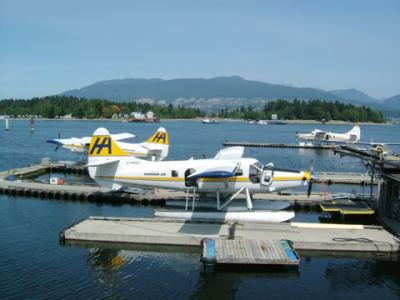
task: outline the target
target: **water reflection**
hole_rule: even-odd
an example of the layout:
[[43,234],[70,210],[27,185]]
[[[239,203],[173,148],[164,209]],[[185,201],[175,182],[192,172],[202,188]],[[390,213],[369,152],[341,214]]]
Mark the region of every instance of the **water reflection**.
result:
[[[301,263],[300,268],[281,268],[265,266],[253,267],[219,267],[213,272],[206,272],[200,262],[199,248],[193,248],[162,246],[130,245],[95,243],[67,242],[70,245],[88,248],[86,263],[96,272],[99,281],[106,290],[130,286],[129,297],[139,298],[151,295],[157,298],[226,299],[241,298],[268,298],[268,295],[277,295],[290,298],[300,296],[305,299],[316,299],[322,297],[326,299],[336,299],[338,295],[345,295],[360,299],[369,298],[396,299],[400,294],[400,265],[397,254],[380,254],[333,252],[335,253],[300,251]],[[123,290],[120,294],[124,295],[128,291]]]

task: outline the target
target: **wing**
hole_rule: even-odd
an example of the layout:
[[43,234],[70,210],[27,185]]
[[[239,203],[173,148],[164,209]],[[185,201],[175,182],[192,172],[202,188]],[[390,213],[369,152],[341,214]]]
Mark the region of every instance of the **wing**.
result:
[[117,140],[117,141],[135,137],[135,135],[128,133],[120,133],[118,134],[111,134],[111,136],[113,140]]
[[319,140],[323,140],[325,137],[327,133],[322,131],[319,131],[315,133],[315,139]]
[[189,179],[193,179],[194,180],[200,178],[228,178],[234,176],[240,165],[240,163],[236,162],[229,162],[231,163],[217,164],[211,167],[204,168],[195,172],[188,176]]
[[218,160],[225,160],[238,159],[242,157],[244,152],[244,147],[238,147],[229,147],[221,150],[216,154],[214,158]]

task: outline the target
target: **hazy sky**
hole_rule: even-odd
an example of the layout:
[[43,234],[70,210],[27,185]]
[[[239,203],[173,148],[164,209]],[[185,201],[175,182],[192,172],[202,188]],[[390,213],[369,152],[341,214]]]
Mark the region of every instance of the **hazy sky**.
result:
[[206,1],[150,1],[38,0],[32,1],[0,0],[0,99],[8,97],[20,98],[56,94],[72,88],[78,88],[103,80],[121,78],[162,78],[203,77],[208,78],[224,75],[239,75],[245,78],[279,84],[326,89],[358,88],[374,97],[389,97],[400,92],[400,0],[362,1],[339,0],[333,1],[220,1],[216,0]]

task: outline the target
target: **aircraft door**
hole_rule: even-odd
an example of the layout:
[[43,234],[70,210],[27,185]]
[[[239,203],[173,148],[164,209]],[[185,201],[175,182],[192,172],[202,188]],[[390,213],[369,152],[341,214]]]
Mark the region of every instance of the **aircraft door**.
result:
[[197,180],[190,179],[187,177],[196,171],[193,169],[187,169],[184,174],[185,178],[185,186],[188,187],[197,187],[198,185],[198,184]]
[[261,184],[264,185],[270,185],[272,182],[274,173],[273,166],[272,164],[267,164],[263,169],[261,177]]

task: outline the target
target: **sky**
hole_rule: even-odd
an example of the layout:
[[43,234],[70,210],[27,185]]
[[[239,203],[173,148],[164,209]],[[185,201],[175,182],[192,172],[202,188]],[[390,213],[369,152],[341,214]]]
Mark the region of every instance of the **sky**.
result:
[[357,88],[376,98],[386,98],[400,93],[400,0],[387,0],[287,1],[183,0],[156,1],[48,0],[0,0],[0,98],[28,98],[57,94],[70,89],[79,88],[104,80],[123,78],[207,78],[236,75],[252,80],[303,87],[312,87],[327,90]]

